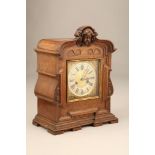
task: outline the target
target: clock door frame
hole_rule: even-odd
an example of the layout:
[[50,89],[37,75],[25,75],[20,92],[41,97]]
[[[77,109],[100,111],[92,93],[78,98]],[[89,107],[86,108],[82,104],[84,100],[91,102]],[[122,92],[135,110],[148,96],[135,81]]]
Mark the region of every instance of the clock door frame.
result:
[[[111,67],[110,62],[111,64],[111,54],[114,50],[112,46],[108,46],[106,42],[105,41],[97,40],[96,42],[89,46],[83,46],[81,47],[77,46],[75,41],[70,41],[63,44],[60,49],[60,61],[59,70],[61,70],[61,86],[60,91],[62,95],[61,96],[61,103],[60,103],[62,107],[66,107],[70,109],[82,109],[84,104],[86,108],[87,107],[96,107],[104,109],[110,110],[109,91],[109,83]],[[67,61],[69,61],[80,60],[93,59],[99,59],[101,64],[101,74],[103,75],[99,76],[102,78],[101,90],[101,94],[100,98],[92,99],[86,101],[88,102],[84,102],[87,100],[82,100],[78,101],[70,102],[67,101]]]
[[85,97],[79,97],[76,99],[69,100],[68,97],[68,90],[69,92],[68,87],[68,77],[66,80],[66,88],[67,94],[66,92],[67,103],[70,102],[76,102],[84,100],[91,100],[99,98],[102,98],[102,77],[101,79],[102,73],[102,64],[101,66],[102,62],[102,59],[89,58],[89,59],[72,60],[67,60],[66,63],[66,78],[68,74],[68,64],[70,61],[73,62],[89,61],[98,61],[98,81],[99,79],[98,84],[98,95],[97,95],[90,97],[91,96]]

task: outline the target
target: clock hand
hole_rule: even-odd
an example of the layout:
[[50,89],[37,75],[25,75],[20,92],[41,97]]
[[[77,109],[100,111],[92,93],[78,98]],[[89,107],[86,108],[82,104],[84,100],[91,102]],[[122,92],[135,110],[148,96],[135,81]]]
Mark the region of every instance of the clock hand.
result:
[[81,79],[79,80],[83,81],[86,76],[88,72],[88,68],[84,73]]

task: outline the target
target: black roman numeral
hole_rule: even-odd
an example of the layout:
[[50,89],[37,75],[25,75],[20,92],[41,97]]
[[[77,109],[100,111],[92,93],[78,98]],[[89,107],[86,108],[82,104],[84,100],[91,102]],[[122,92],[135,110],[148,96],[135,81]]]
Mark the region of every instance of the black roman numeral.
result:
[[79,89],[77,88],[75,92],[76,93],[78,93]]
[[74,89],[75,88],[75,84],[73,84],[72,86],[71,84],[71,89]]
[[84,65],[82,63],[81,68],[82,71],[84,69]]
[[90,86],[93,86],[93,82],[92,84],[89,80],[88,83]]
[[72,79],[68,81],[73,82],[74,82],[74,79]]
[[81,95],[85,94],[84,93],[83,88],[81,91]]
[[89,79],[94,79],[96,77],[89,77]]
[[88,74],[92,73],[92,70],[88,73]]
[[78,71],[80,70],[76,67],[75,69]]

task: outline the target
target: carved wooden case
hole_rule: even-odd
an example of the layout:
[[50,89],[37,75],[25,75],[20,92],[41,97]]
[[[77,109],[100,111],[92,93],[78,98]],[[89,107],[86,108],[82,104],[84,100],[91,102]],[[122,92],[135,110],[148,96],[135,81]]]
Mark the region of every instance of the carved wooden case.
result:
[[[64,131],[71,130],[77,130],[86,125],[91,125],[96,126],[101,125],[104,123],[114,123],[119,121],[110,111],[110,98],[113,92],[113,88],[112,83],[110,78],[111,64],[111,56],[115,49],[111,41],[105,40],[100,40],[96,38],[97,34],[94,29],[89,26],[85,26],[78,29],[75,34],[76,39],[44,39],[39,42],[35,50],[37,54],[37,65],[38,79],[35,88],[35,95],[37,96],[38,112],[33,121],[33,124],[37,126],[41,126],[47,129],[50,133],[57,134],[63,133]],[[99,87],[100,93],[99,98],[90,99],[68,102],[67,97],[67,62],[75,60],[99,60],[101,72],[100,77],[100,89]]]

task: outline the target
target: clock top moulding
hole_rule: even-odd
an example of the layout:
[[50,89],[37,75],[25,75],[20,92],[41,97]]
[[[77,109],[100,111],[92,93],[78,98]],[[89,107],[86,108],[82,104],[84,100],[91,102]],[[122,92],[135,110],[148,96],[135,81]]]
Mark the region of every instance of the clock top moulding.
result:
[[[101,40],[96,38],[97,34],[93,28],[89,26],[81,26],[75,33],[75,39],[44,39],[40,40],[35,50],[37,54],[37,65],[38,79],[35,88],[35,94],[38,99],[38,110],[37,114],[33,120],[33,124],[38,126],[42,126],[48,129],[48,131],[54,134],[58,134],[70,129],[75,130],[80,127],[85,125],[92,124],[95,126],[105,123],[105,122],[112,123],[118,122],[118,119],[114,115],[110,113],[110,97],[113,92],[113,88],[112,83],[110,78],[111,64],[111,54],[116,50],[112,42],[107,40]],[[102,63],[101,65],[104,66],[102,69],[103,82],[100,87],[102,87],[102,96],[100,99],[92,100],[82,101],[71,103],[67,103],[67,88],[66,84],[67,82],[66,69],[67,71],[66,65],[67,61],[72,60],[84,60],[86,59],[100,59]]]

